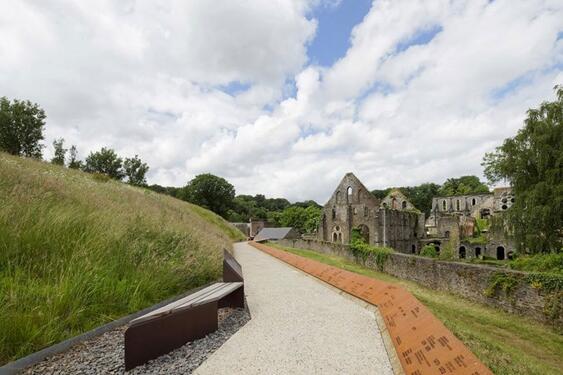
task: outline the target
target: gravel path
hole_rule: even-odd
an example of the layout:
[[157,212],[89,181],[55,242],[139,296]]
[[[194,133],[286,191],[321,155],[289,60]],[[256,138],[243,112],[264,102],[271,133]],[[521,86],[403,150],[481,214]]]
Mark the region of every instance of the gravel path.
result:
[[384,375],[393,373],[374,314],[363,305],[341,295],[333,289],[278,260],[244,243],[235,244],[235,256],[242,266],[245,280],[245,291],[252,319],[206,360],[194,373],[199,375],[216,374],[373,374]]
[[[124,332],[127,327],[121,327],[75,346],[68,351],[52,357],[22,372],[22,374],[32,374],[36,375],[53,374],[124,374]],[[218,348],[242,326],[247,323],[250,318],[247,310],[224,308],[219,310],[219,329],[202,339],[189,343],[174,351],[127,372],[132,375],[143,374],[190,374],[210,355]]]

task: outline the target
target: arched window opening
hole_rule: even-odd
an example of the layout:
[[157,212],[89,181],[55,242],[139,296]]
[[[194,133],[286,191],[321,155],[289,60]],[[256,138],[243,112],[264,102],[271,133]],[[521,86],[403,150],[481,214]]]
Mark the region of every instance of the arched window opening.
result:
[[475,250],[475,255],[478,259],[481,255],[481,249],[480,247],[476,247]]
[[445,231],[444,235],[445,235],[446,238],[449,238],[450,236],[450,231]]
[[337,233],[333,233],[333,237],[332,235],[333,242],[337,242]]
[[445,200],[443,200],[442,203],[442,209],[445,211],[447,208],[447,204]]
[[333,220],[336,219],[336,211],[334,207],[332,210],[332,218]]
[[414,254],[416,253],[416,246],[417,245],[413,244],[411,246],[411,253]]
[[343,241],[342,237],[342,233],[338,233],[338,241],[342,243]]
[[369,211],[367,207],[364,207],[364,217],[367,217],[369,215]]
[[464,246],[460,246],[459,251],[459,258],[461,259],[465,259],[466,257],[466,248]]
[[504,260],[505,258],[505,250],[503,246],[498,246],[496,250],[497,261],[498,260]]
[[350,203],[352,202],[352,198],[353,190],[351,186],[350,185],[347,189],[347,202]]
[[402,209],[406,209],[407,207],[407,203],[408,202],[404,201],[402,203]]
[[460,200],[458,200],[460,199],[456,200],[456,211],[460,211]]
[[337,205],[339,203],[341,203],[341,195],[340,191],[337,191],[336,196],[336,201]]
[[474,197],[471,201],[472,206],[475,206],[476,204],[476,200]]
[[365,225],[360,225],[358,228],[361,236],[364,241],[369,244],[369,228]]

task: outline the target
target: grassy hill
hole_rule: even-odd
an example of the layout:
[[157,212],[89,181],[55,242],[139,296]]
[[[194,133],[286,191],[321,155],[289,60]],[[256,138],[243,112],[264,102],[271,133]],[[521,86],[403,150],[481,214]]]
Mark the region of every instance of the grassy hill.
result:
[[87,174],[37,161],[21,159],[0,152],[0,364],[4,363],[153,304],[166,298],[218,278],[221,271],[222,249],[230,246],[232,241],[242,239],[242,234],[212,212],[176,199],[107,179],[103,176]]

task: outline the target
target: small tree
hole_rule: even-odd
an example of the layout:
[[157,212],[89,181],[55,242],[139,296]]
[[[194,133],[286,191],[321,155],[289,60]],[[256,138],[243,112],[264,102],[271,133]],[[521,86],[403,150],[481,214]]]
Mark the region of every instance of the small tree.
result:
[[485,155],[483,163],[485,174],[492,184],[504,179],[512,186],[516,201],[506,213],[509,226],[515,238],[519,250],[526,250],[534,253],[551,251],[559,252],[563,245],[563,86],[556,86],[556,101],[542,103],[538,109],[530,109],[524,127],[518,131],[515,137],[505,139],[504,143],[493,152]]
[[78,160],[77,153],[77,149],[75,145],[72,145],[69,150],[69,157],[68,168],[75,169],[80,169],[84,166],[82,165],[82,161]]
[[43,145],[38,142],[44,139],[43,133],[46,115],[42,109],[36,104],[26,101],[15,100],[11,103],[5,96],[0,99],[0,149],[14,155],[24,156],[36,158],[41,158]]
[[105,147],[97,152],[91,152],[85,161],[84,171],[91,173],[98,173],[105,174],[114,179],[118,180],[122,180],[125,175],[122,168],[122,159],[118,157],[114,150]]
[[146,186],[147,184],[145,176],[149,169],[149,166],[145,163],[136,155],[132,158],[126,158],[123,164],[125,175],[128,180],[127,182],[132,185],[139,186]]
[[192,179],[183,190],[181,198],[190,202],[206,208],[226,218],[229,209],[233,206],[233,202],[235,195],[235,190],[233,186],[223,178],[208,173],[199,175]]
[[64,148],[64,138],[58,138],[60,139],[55,139],[52,144],[53,144],[54,150],[54,156],[51,160],[51,163],[58,165],[63,165],[64,167],[65,161],[65,156],[67,151],[68,150]]

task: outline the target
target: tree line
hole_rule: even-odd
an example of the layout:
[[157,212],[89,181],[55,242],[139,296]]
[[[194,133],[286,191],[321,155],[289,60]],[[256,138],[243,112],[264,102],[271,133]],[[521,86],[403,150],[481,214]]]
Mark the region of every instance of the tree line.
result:
[[[0,150],[13,155],[42,159],[44,146],[41,142],[44,138],[44,132],[46,116],[44,110],[40,108],[38,104],[29,101],[9,100],[3,96],[0,100]],[[91,152],[84,161],[79,160],[76,146],[72,144],[69,149],[65,148],[63,137],[52,142],[54,150],[51,163],[73,169],[80,169],[89,173],[104,174],[111,178],[137,186],[146,186],[146,175],[150,167],[140,159],[138,154],[131,158],[120,158],[113,149],[105,147],[98,151]]]
[[293,227],[302,233],[311,233],[316,230],[321,216],[321,206],[312,200],[301,202],[290,203],[286,198],[266,198],[263,194],[252,195],[236,195],[234,186],[224,178],[207,173],[198,175],[183,187],[166,187],[158,185],[151,185],[147,187],[157,192],[167,194],[186,201],[206,208],[220,215],[230,222],[247,222],[251,219],[265,220],[276,226]]

